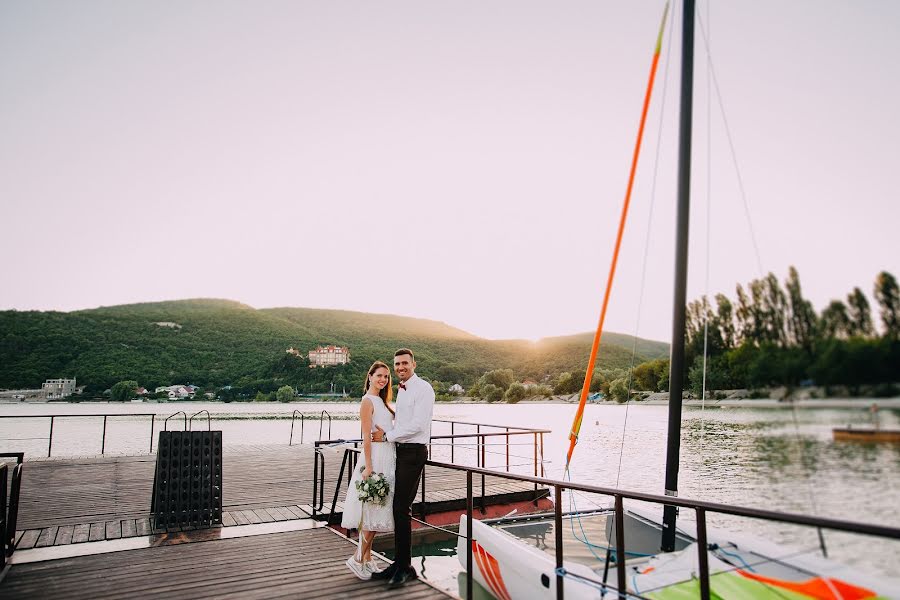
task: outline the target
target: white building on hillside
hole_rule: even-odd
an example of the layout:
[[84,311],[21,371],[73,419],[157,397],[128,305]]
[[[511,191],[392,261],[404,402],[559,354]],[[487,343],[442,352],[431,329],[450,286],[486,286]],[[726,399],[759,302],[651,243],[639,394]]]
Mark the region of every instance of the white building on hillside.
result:
[[71,379],[60,378],[56,379],[48,379],[42,386],[42,394],[48,399],[58,399],[65,398],[72,395],[75,391],[76,385],[76,378]]
[[308,355],[311,368],[322,366],[322,367],[346,364],[350,361],[350,348],[330,345],[328,346],[320,346],[313,350],[309,351]]

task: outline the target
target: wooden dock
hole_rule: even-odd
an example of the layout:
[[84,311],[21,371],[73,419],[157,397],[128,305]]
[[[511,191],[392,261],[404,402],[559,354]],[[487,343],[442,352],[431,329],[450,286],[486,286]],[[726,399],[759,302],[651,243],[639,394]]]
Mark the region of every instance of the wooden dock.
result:
[[[213,598],[354,598],[430,600],[451,597],[421,581],[411,582],[399,590],[390,590],[383,581],[361,581],[351,574],[343,562],[356,548],[350,541],[327,527],[224,539],[207,539],[200,531],[180,533],[178,543],[151,545],[173,534],[158,535],[144,548],[12,565],[0,583],[0,595],[6,600],[39,598],[75,600],[86,599],[145,598],[190,599]],[[31,550],[15,554],[14,559],[43,550]]]
[[[324,526],[337,487],[340,491],[332,520],[338,525],[348,474],[336,485],[343,455],[342,448],[325,448],[324,505],[313,515],[313,468],[315,452],[311,445],[225,448],[222,465],[223,523],[206,529],[152,529],[150,506],[156,455],[36,460],[24,462],[16,536],[16,550],[7,569],[0,574],[0,598],[124,598],[128,597],[207,598],[278,598],[283,597],[332,598],[357,597],[426,599],[448,597],[445,593],[419,580],[399,590],[389,590],[383,582],[361,581],[350,573],[343,561],[355,551],[355,543],[335,530]],[[466,477],[462,471],[426,467],[423,504],[422,488],[412,509],[417,516],[424,512],[430,522],[441,525],[452,524],[466,505]],[[534,485],[488,476],[484,481],[484,506],[488,514],[507,513],[509,505],[531,508],[536,495],[544,498],[538,506],[546,508],[546,490],[535,490]],[[481,477],[475,477],[476,506],[480,506]]]
[[[25,462],[17,530],[17,550],[143,536],[165,531],[151,529],[150,511],[155,455],[132,457],[103,457]],[[312,513],[314,451],[310,445],[259,447],[225,451],[223,459],[223,526],[228,527],[308,518]],[[429,515],[465,509],[466,481],[464,472],[427,467],[425,478],[425,513]],[[485,506],[502,505],[534,499],[535,491],[532,485],[489,476],[485,481]],[[326,452],[324,510],[329,511],[341,462],[342,451],[329,448]],[[338,524],[344,491],[342,486],[335,513]],[[412,509],[417,516],[423,508],[417,500]],[[476,477],[475,494],[481,491],[481,479]],[[539,489],[538,494],[545,497],[547,491]]]

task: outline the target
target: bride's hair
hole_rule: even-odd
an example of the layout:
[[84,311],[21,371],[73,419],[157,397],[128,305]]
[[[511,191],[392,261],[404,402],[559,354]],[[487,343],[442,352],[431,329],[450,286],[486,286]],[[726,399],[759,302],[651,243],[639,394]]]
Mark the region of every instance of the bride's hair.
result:
[[392,397],[392,378],[390,369],[387,364],[386,364],[381,361],[375,361],[369,369],[365,378],[363,391],[368,393],[369,385],[369,378],[380,368],[385,368],[388,372],[388,380],[387,384],[379,393],[380,396],[389,412],[393,415],[395,411],[391,405]]

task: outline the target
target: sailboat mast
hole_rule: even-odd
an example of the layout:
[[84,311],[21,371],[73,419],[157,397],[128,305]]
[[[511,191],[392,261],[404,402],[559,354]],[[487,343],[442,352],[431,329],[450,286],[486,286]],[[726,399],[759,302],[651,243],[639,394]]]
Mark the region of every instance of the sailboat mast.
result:
[[[687,288],[691,164],[694,25],[695,0],[684,0],[682,41],[678,179],[675,262],[675,276],[670,365],[667,449],[665,488],[665,495],[677,496],[683,387],[683,376],[685,369],[685,315]],[[677,507],[666,505],[664,509],[662,543],[661,549],[666,552],[674,551],[675,542]]]

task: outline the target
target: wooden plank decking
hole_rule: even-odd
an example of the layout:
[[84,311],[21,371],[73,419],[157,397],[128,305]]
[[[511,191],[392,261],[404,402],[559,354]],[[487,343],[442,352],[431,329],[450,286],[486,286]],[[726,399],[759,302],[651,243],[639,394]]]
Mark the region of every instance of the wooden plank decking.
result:
[[132,550],[23,564],[13,564],[0,584],[0,596],[8,600],[32,598],[78,600],[82,599],[149,598],[355,598],[428,600],[449,597],[420,581],[411,582],[399,590],[388,589],[384,582],[361,581],[351,574],[343,563],[356,546],[327,527],[308,530],[144,548]]
[[[17,548],[22,549],[142,536],[152,533],[149,511],[156,455],[134,457],[100,457],[46,461],[27,461],[24,465],[18,524]],[[313,448],[305,446],[276,446],[225,451],[223,458],[223,526],[232,526],[298,519],[308,516],[312,499]],[[425,507],[428,514],[465,508],[466,481],[464,472],[427,467],[425,479]],[[530,498],[534,486],[505,479],[488,477],[485,481],[487,504],[503,503]],[[341,462],[340,450],[326,450],[325,509],[329,511]],[[481,491],[480,477],[475,478],[475,494]],[[341,512],[340,501],[335,511]],[[343,488],[338,499],[343,500]]]

